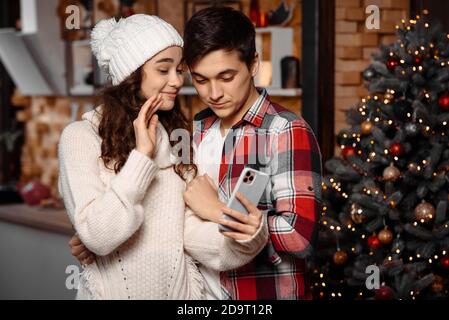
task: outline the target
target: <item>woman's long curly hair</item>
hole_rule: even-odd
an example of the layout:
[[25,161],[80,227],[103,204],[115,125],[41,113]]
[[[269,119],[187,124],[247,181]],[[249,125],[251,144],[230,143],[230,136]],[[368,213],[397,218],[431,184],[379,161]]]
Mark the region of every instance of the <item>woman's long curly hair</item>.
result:
[[[133,120],[137,117],[141,107],[146,100],[141,93],[141,88],[143,68],[141,67],[134,72],[119,84],[114,86],[110,85],[101,90],[97,98],[102,105],[102,109],[98,131],[102,140],[101,147],[101,157],[106,167],[112,169],[117,173],[121,170],[127,160],[130,153],[136,146],[133,124]],[[172,131],[176,129],[184,129],[191,133],[192,129],[190,123],[181,111],[178,100],[176,100],[174,109],[167,111],[161,111],[157,112],[159,120],[166,130],[169,137]],[[192,162],[193,153],[190,141],[190,159],[189,163],[180,163],[174,166],[175,172],[184,180],[186,180],[186,173],[193,173],[194,177],[197,173],[197,167]],[[178,142],[170,140],[170,144],[173,146]]]

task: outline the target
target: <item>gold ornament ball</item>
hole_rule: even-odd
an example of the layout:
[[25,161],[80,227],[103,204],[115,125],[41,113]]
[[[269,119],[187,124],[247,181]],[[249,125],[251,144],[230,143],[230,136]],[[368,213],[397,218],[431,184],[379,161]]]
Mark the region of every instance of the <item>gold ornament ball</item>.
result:
[[364,121],[361,125],[361,132],[363,135],[367,135],[371,134],[372,129],[374,125],[372,122],[368,121]]
[[414,162],[408,164],[408,170],[412,173],[417,173],[418,171],[418,164],[416,163],[412,163]]
[[336,252],[335,253],[333,257],[333,260],[336,265],[341,265],[345,264],[348,258],[348,254],[343,250],[339,250]]
[[400,172],[398,168],[396,168],[393,164],[389,164],[391,165],[384,169],[383,174],[383,178],[387,181],[395,182],[400,176]]
[[432,220],[434,218],[435,214],[435,210],[434,206],[427,202],[424,201],[418,205],[415,209],[414,211],[416,220],[422,222],[428,222]]
[[363,223],[366,219],[366,217],[363,213],[363,209],[362,208],[359,204],[355,203],[352,203],[351,205],[350,212],[351,218],[354,223],[359,224]]
[[390,230],[386,229],[383,230],[382,230],[378,233],[378,237],[381,243],[384,244],[389,244],[392,242],[393,238],[393,234]]
[[431,288],[432,292],[437,293],[442,292],[444,288],[444,284],[443,279],[441,276],[435,275],[433,284],[432,284]]

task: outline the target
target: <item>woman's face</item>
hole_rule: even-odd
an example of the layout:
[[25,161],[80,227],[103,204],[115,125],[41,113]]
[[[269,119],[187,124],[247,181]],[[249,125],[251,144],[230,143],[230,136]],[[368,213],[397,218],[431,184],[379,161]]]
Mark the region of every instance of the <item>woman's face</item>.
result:
[[143,66],[141,89],[143,96],[147,99],[160,93],[162,94],[163,102],[159,110],[166,111],[171,110],[174,106],[175,99],[183,83],[183,66],[181,65],[182,55],[182,49],[177,46],[173,46],[162,51],[146,62]]

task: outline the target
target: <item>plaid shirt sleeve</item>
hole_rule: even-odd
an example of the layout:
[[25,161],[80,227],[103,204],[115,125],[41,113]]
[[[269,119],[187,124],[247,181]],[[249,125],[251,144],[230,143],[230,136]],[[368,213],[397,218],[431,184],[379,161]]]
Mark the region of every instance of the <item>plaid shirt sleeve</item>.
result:
[[271,243],[276,253],[291,255],[298,258],[303,258],[311,254],[317,231],[317,222],[321,209],[321,156],[318,144],[312,131],[303,119],[296,119],[287,123],[279,132],[277,136],[277,142],[274,147],[276,156],[272,162],[272,199],[276,212],[268,215],[268,223]]

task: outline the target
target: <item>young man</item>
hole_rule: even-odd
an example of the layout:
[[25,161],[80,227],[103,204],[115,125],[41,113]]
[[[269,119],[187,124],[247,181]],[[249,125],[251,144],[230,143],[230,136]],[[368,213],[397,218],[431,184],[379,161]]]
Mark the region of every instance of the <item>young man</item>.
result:
[[[271,101],[265,90],[256,88],[253,80],[258,68],[258,58],[255,48],[255,31],[251,22],[244,14],[229,8],[207,8],[196,13],[186,25],[184,56],[192,74],[193,82],[199,96],[209,107],[196,115],[194,137],[195,160],[200,173],[187,187],[184,198],[191,211],[185,220],[184,248],[199,264],[200,270],[206,281],[206,299],[310,299],[305,278],[305,259],[311,252],[316,233],[316,223],[321,207],[321,159],[318,145],[312,131],[303,119]],[[244,167],[251,167],[270,174],[270,180],[265,193],[257,207],[246,200],[241,200],[250,213],[246,218],[240,212],[232,212],[225,206]],[[252,261],[238,264],[245,266],[235,269],[224,260],[220,248],[231,248],[228,256],[238,257],[240,250],[246,249],[250,252],[260,252]],[[226,224],[237,231],[225,233],[241,246],[233,244],[228,237],[217,237],[217,223]],[[263,211],[264,221],[257,230],[251,230],[251,219],[259,215]],[[238,224],[223,220],[223,213],[238,216],[243,223]],[[268,242],[264,236],[268,225]],[[227,241],[228,246],[223,246],[222,241]]]
[[[247,166],[270,173],[270,181],[258,207],[264,214],[269,232],[269,240],[262,252],[250,263],[238,269],[225,272],[214,271],[208,260],[192,254],[200,264],[200,270],[206,281],[207,298],[212,299],[310,299],[305,276],[306,267],[305,258],[310,255],[317,231],[316,225],[321,206],[321,158],[318,145],[311,129],[303,119],[271,101],[265,90],[256,88],[253,80],[258,68],[258,58],[255,48],[255,30],[249,19],[242,13],[230,8],[206,8],[198,12],[186,23],[184,57],[192,75],[193,83],[201,100],[210,107],[195,115],[194,145],[196,150],[196,159],[200,174],[206,174],[211,178],[201,175],[188,185],[185,195],[186,204],[201,218],[218,223],[222,222],[223,207],[233,190],[242,170]],[[218,197],[211,197],[210,179],[218,186]],[[202,231],[186,228],[186,234]]]

